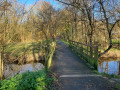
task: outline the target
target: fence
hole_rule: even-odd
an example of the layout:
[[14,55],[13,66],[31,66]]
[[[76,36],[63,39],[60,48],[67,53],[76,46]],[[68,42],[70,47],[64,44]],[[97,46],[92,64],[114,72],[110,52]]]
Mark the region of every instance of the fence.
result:
[[[45,53],[45,68],[48,70],[50,67],[52,62],[52,58],[56,47],[56,42],[49,40],[47,41],[43,41],[41,47],[42,48],[44,48],[46,52]],[[39,49],[38,48],[38,50],[39,50]]]
[[47,48],[47,52],[45,58],[45,66],[47,70],[50,68],[52,60],[53,55],[55,50],[56,44],[56,42],[52,42]]
[[[24,56],[26,59],[26,55],[28,52],[28,55],[31,54],[29,55],[33,54],[33,57],[34,61],[38,61],[36,60],[37,59],[35,58],[39,59],[39,57],[37,58],[37,56],[35,55],[38,55],[41,50],[45,51],[45,57],[44,55],[45,61],[44,62],[46,69],[50,69],[49,68],[51,65],[53,55],[55,50],[56,42],[54,42],[50,40],[48,41],[44,41],[36,43],[33,43],[29,45],[26,47],[25,45],[21,47],[19,51],[18,49],[14,50],[13,48],[14,52],[13,54],[13,51],[9,51],[10,55],[9,53],[9,57],[11,54],[14,58],[15,59],[17,60],[17,57],[19,59],[20,57],[19,64],[25,63],[24,58]],[[8,52],[6,50],[7,48],[6,47],[2,47],[1,45],[0,52],[0,79],[4,78],[3,77],[3,66],[5,62],[3,64],[3,61],[6,61],[7,57],[6,59],[6,56]],[[14,51],[18,51],[22,53],[24,55],[21,55],[21,58],[19,54],[16,56],[14,56],[14,53],[16,54],[16,52]],[[22,59],[23,57],[23,60],[20,59]],[[3,49],[5,48],[5,50]],[[36,52],[37,54],[35,54]]]
[[81,43],[69,40],[70,46],[74,52],[76,52],[79,56],[85,60],[96,69],[98,69],[98,46],[93,46]]

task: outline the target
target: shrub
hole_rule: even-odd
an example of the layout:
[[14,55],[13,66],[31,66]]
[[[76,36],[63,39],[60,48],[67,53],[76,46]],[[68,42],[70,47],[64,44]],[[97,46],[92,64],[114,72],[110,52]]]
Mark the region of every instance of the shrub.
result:
[[51,86],[52,81],[54,81],[54,78],[48,77],[47,72],[44,68],[42,71],[29,72],[29,71],[25,73],[21,74],[19,74],[14,77],[8,78],[10,79],[0,81],[0,90],[42,90],[51,89],[50,84]]

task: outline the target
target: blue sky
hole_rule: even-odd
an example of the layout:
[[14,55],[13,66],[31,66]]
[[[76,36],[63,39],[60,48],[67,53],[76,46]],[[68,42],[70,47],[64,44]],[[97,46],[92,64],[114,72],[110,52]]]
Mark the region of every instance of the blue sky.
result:
[[[42,0],[17,0],[18,2],[22,4],[26,4],[26,6],[32,5],[33,4],[37,1],[44,1]],[[49,2],[53,5],[53,8],[54,6],[57,10],[57,8],[61,8],[63,6],[61,4],[54,0],[43,0]]]

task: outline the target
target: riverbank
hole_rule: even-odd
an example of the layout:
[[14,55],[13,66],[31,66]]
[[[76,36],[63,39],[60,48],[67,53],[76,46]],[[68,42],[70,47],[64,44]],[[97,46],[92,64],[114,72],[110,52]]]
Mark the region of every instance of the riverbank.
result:
[[[4,61],[4,63],[10,63],[23,64],[33,62],[45,61],[46,49],[47,46],[46,45],[47,42],[45,41],[39,41],[41,42],[37,42],[21,43],[12,43],[4,46],[2,52],[2,58]],[[48,43],[51,45],[50,40]]]
[[[37,90],[50,90],[55,88],[54,85],[55,78],[54,77],[47,67],[47,64],[49,67],[51,63],[50,63],[52,59],[52,54],[53,56],[54,51],[51,51],[51,49],[55,48],[55,43],[49,43],[49,45],[46,49],[46,42],[44,43],[39,42],[35,42],[33,43],[29,43],[21,44],[23,43],[17,44],[7,45],[7,46],[3,48],[4,52],[3,51],[1,56],[4,58],[1,60],[7,61],[3,64],[9,65],[4,68],[6,71],[8,67],[8,74],[12,73],[13,76],[8,76],[8,78],[0,81],[0,90],[30,90],[28,89]],[[47,58],[45,58],[47,62],[46,63],[44,59],[45,68],[42,71],[41,68],[42,67],[40,63],[34,64],[36,63],[30,64],[25,64],[29,62],[35,62],[40,61],[42,60],[38,57],[44,56],[44,58],[47,54]],[[49,52],[46,50],[47,48],[49,51]],[[5,72],[5,70],[4,69],[4,74]],[[19,69],[16,68],[20,67],[19,68]],[[15,63],[17,64],[12,64]],[[16,66],[18,67],[13,67]],[[13,74],[14,72],[14,76]]]
[[49,90],[53,89],[51,90],[55,89],[55,84],[54,84],[56,80],[55,79],[51,72],[44,69],[40,71],[30,72],[29,71],[21,74],[15,75],[15,76],[8,79],[2,80],[0,82],[0,90],[30,90],[28,89],[35,90]]
[[112,48],[112,49],[102,56],[100,57],[103,58],[120,58],[120,50]]

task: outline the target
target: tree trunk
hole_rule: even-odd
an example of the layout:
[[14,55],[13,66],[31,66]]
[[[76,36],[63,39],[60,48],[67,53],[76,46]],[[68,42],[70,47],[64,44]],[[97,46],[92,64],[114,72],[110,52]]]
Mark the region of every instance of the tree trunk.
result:
[[2,52],[0,52],[0,80],[3,79],[3,61],[2,56]]

